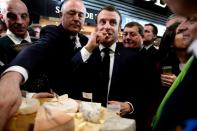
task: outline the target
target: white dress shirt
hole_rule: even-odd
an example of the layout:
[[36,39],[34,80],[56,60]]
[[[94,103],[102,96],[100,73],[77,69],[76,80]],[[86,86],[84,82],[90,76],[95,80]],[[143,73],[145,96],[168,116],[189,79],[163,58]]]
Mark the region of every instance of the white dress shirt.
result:
[[31,39],[29,34],[27,31],[27,36],[23,39],[18,37],[14,34],[8,29],[6,33],[8,37],[12,40],[14,44],[19,45],[17,44],[21,44],[22,41],[25,40],[28,42],[31,42]]

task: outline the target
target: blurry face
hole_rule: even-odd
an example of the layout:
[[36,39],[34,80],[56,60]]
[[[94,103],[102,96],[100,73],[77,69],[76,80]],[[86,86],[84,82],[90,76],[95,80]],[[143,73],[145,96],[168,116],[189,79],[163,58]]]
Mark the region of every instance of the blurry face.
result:
[[179,16],[177,16],[171,19],[166,22],[166,27],[168,27],[172,25],[177,22],[182,23],[184,20],[185,22],[185,17]]
[[189,30],[187,29],[184,31],[178,30],[181,28],[177,28],[175,37],[174,44],[173,43],[174,48],[179,49],[185,49],[183,50],[187,49],[190,44],[191,40],[191,36]]
[[81,31],[79,30],[81,30],[85,20],[85,16],[86,10],[84,4],[82,2],[75,0],[70,0],[64,4],[62,8],[62,10],[60,14],[62,22],[63,27],[68,30],[74,33],[77,33]]
[[144,43],[148,42],[146,43],[152,43],[154,41],[155,37],[155,35],[153,33],[153,27],[151,26],[144,26],[144,35],[143,39]]
[[40,38],[40,32],[41,28],[37,27],[33,28],[33,29],[35,32],[35,36],[36,38]]
[[5,31],[4,26],[0,24],[0,34],[4,32]]
[[118,35],[120,28],[120,17],[117,12],[107,11],[108,10],[104,10],[100,12],[97,17],[97,25],[96,30],[102,32],[107,33],[107,37],[105,39],[102,43],[104,46],[110,46],[115,42],[118,40]]
[[24,38],[25,37],[27,33],[27,29],[29,25],[30,19],[29,20],[29,16],[26,6],[20,1],[16,1],[14,2],[9,4],[6,9],[2,12],[3,14],[3,20],[6,24],[7,28],[14,34],[18,37]]
[[140,34],[139,33],[138,27],[134,26],[132,27],[125,27],[123,33],[123,43],[125,47],[132,48],[139,48],[141,44],[142,40],[142,38]]
[[176,31],[176,34],[174,46],[177,48],[187,48],[189,46],[193,39],[194,38],[192,34],[193,25],[197,24],[197,17],[195,18],[191,18],[191,19],[189,18],[183,22],[179,25]]
[[164,0],[164,2],[166,2],[168,7],[173,11],[171,12],[173,12],[180,15],[187,16],[191,15],[195,13],[197,13],[197,7],[196,9],[197,5],[197,1],[195,0]]

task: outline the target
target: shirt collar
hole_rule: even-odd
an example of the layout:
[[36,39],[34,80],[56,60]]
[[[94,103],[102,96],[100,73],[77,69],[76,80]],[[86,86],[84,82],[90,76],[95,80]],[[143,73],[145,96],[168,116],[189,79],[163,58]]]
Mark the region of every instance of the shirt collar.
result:
[[152,44],[145,46],[144,44],[143,47],[147,50],[154,44]]
[[76,37],[76,39],[75,43],[77,48],[81,47],[80,39],[78,35],[78,34],[74,36],[72,36],[71,34],[70,39],[73,39],[73,37]]
[[29,34],[27,31],[27,36],[23,39],[18,37],[14,34],[8,29],[6,33],[7,35],[16,45],[21,44],[22,40],[26,40],[27,42],[31,42],[31,39]]
[[[114,43],[108,48],[113,52],[115,52],[116,47],[116,43]],[[106,47],[104,46],[101,44],[100,43],[99,48],[102,52],[102,48],[103,49]]]

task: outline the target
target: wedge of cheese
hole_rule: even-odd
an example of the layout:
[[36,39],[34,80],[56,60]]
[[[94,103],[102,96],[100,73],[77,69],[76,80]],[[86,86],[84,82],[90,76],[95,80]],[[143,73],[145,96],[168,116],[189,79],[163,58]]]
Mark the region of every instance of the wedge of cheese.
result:
[[76,113],[78,110],[78,104],[74,99],[68,98],[63,100],[61,98],[61,100],[46,102],[43,103],[43,107],[44,106],[49,109],[51,110],[62,111],[66,113]]
[[136,125],[135,120],[131,119],[122,118],[118,116],[115,116],[107,118],[103,124],[100,128],[99,131],[136,131]]
[[70,115],[66,114],[65,112],[59,111],[52,109],[48,109],[47,107],[41,106],[38,110],[38,111],[36,115],[35,122],[34,131],[74,131],[74,118]]
[[40,105],[40,103],[38,99],[30,98],[22,98],[22,102],[17,113],[18,114],[26,115],[27,114],[32,114],[36,112],[37,112],[38,109]]

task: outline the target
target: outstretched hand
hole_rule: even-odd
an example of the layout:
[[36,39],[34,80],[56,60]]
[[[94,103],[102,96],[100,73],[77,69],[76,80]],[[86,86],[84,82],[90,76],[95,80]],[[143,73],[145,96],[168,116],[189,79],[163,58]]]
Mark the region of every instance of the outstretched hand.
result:
[[9,119],[11,117],[16,113],[21,103],[22,99],[20,88],[20,84],[22,81],[22,76],[17,72],[8,72],[1,77],[0,82],[0,131],[3,130],[4,127],[6,123]]

